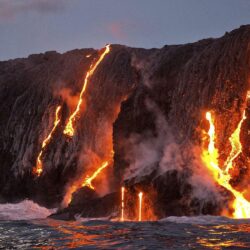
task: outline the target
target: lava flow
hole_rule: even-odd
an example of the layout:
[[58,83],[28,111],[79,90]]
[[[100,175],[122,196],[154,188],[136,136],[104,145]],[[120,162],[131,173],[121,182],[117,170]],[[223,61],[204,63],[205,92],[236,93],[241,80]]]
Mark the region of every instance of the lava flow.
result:
[[109,164],[108,161],[104,161],[106,162],[103,162],[101,166],[90,176],[87,176],[82,184],[82,187],[85,187],[86,186],[94,190],[95,190],[94,185],[93,187],[92,182],[99,174],[100,173],[101,173],[103,169],[105,169],[108,165]]
[[104,52],[102,53],[96,63],[90,66],[90,68],[86,75],[82,89],[80,93],[79,100],[75,110],[71,115],[69,119],[63,132],[65,133],[63,134],[70,136],[71,138],[74,134],[74,124],[76,117],[78,114],[80,110],[81,105],[83,101],[83,95],[87,87],[89,80],[89,79],[94,73],[99,64],[101,63],[104,58],[110,51],[110,45],[106,45]]
[[92,183],[93,180],[109,165],[109,163],[108,161],[104,161],[101,165],[91,176],[87,175],[82,182],[82,179],[76,183],[69,187],[65,195],[62,203],[62,207],[66,207],[67,206],[71,203],[72,199],[72,194],[78,190],[79,188],[84,187],[88,187],[94,190],[95,190],[95,188]]
[[125,189],[123,186],[121,189],[121,221],[124,221],[124,195]]
[[[234,198],[233,206],[234,210],[233,217],[236,218],[250,218],[250,203],[244,198],[243,194],[233,188],[230,182],[231,177],[228,171],[232,166],[227,166],[224,171],[219,167],[218,160],[218,156],[219,156],[217,148],[215,146],[215,141],[216,137],[215,130],[214,121],[210,112],[206,112],[206,118],[209,123],[210,127],[208,132],[209,140],[208,148],[203,150],[202,158],[204,162],[208,168],[212,173],[214,178],[217,183],[225,188],[233,194]],[[230,140],[232,144],[232,151],[229,157],[228,164],[232,164],[233,159],[235,159],[239,154],[239,150],[241,150],[241,145],[239,148],[240,140],[235,140],[238,136],[239,139],[240,130],[242,121],[242,119],[240,123],[237,127],[236,131],[232,134],[231,138],[235,138]],[[245,117],[243,114],[243,120]],[[236,142],[237,141],[237,145]]]
[[60,122],[59,113],[61,109],[61,106],[58,106],[56,109],[55,116],[54,125],[51,131],[45,139],[42,144],[42,147],[40,152],[37,158],[36,162],[36,166],[33,170],[33,173],[38,176],[40,176],[43,170],[43,166],[41,158],[44,151],[46,147],[50,141],[55,130],[59,124]]
[[231,144],[231,151],[229,156],[227,160],[226,159],[225,167],[225,171],[227,172],[231,169],[233,168],[233,162],[239,155],[242,151],[242,146],[240,140],[240,135],[241,127],[243,122],[246,118],[245,112],[244,110],[242,118],[238,125],[236,129],[233,133],[229,139]]
[[141,191],[138,195],[139,199],[139,206],[138,210],[139,208],[138,215],[139,213],[138,220],[139,221],[143,220],[142,219],[142,200],[143,194]]

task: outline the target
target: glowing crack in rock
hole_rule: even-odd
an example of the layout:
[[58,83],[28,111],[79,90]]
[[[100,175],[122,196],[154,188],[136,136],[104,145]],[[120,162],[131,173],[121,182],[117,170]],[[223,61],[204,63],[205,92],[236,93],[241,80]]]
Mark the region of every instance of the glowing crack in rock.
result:
[[43,164],[41,158],[45,149],[49,143],[51,139],[53,134],[60,122],[59,113],[61,109],[61,106],[59,106],[56,108],[54,124],[52,129],[48,135],[44,140],[42,144],[42,147],[40,151],[36,161],[36,165],[34,169],[33,168],[33,173],[38,176],[40,176],[42,174],[43,170]]
[[124,200],[125,188],[123,187],[121,187],[121,220],[123,223],[124,219]]
[[[209,123],[209,128],[208,132],[209,140],[208,148],[203,150],[202,159],[207,167],[212,172],[214,180],[233,194],[234,198],[233,206],[234,210],[233,217],[236,218],[250,218],[250,204],[245,198],[242,193],[234,189],[230,183],[231,176],[228,171],[231,168],[227,166],[224,171],[219,167],[218,160],[218,156],[219,156],[217,148],[215,146],[215,142],[216,138],[214,122],[211,112],[206,112],[206,118]],[[235,143],[232,147],[232,151],[235,153],[230,152],[230,159],[234,159],[238,156],[235,157],[236,154],[239,154],[238,151],[241,150],[241,146],[238,146],[236,151]],[[237,130],[241,128],[242,119],[236,129]],[[232,133],[238,137],[239,131]],[[228,161],[230,165],[232,161]],[[243,113],[243,120],[245,116]],[[240,141],[236,142],[240,144]],[[234,144],[235,142],[230,141]]]
[[85,77],[82,89],[80,93],[79,100],[77,105],[73,113],[71,114],[69,119],[67,123],[63,132],[66,135],[72,137],[74,134],[74,123],[79,112],[80,112],[80,108],[83,101],[83,96],[85,92],[89,82],[90,77],[93,75],[98,66],[103,60],[105,57],[110,51],[110,45],[106,45],[105,49],[96,62],[90,66],[90,68]]
[[92,185],[92,181],[101,173],[103,169],[105,169],[108,165],[109,164],[108,161],[104,161],[106,162],[103,162],[101,166],[90,176],[87,176],[83,182],[82,185],[82,187],[86,186],[94,190],[95,190],[94,186]]
[[141,192],[138,194],[139,200],[138,215],[138,221],[142,221],[142,203],[143,193]]

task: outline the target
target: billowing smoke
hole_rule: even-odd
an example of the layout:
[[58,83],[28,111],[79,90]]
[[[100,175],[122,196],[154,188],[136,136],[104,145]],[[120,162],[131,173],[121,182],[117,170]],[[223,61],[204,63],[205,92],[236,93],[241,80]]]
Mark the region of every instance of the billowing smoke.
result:
[[[63,87],[65,88],[57,89],[54,91],[54,96],[62,98],[63,101],[66,102],[67,106],[71,109],[73,110],[77,105],[79,99],[79,95],[75,95],[73,94],[71,89],[67,88]],[[86,106],[84,104],[84,102],[82,106]]]
[[[176,171],[181,174],[183,172],[186,179],[184,180],[192,186],[192,197],[204,201],[219,202],[223,200],[223,198],[220,193],[211,174],[201,160],[202,151],[200,145],[194,145],[193,142],[187,141],[180,143],[176,141],[175,134],[179,133],[168,124],[165,115],[153,100],[148,97],[145,101],[145,105],[148,111],[153,114],[155,121],[155,131],[148,130],[138,134],[133,134],[126,140],[125,144],[126,148],[129,148],[125,157],[127,162],[129,162],[129,166],[126,170],[125,175],[125,180],[134,179],[135,181],[139,181],[145,176],[152,174],[156,177],[161,176],[170,171]],[[154,83],[151,78],[157,66],[154,64],[155,58],[160,56],[156,50],[146,61],[135,56],[132,61],[132,65],[140,73],[142,83],[146,89],[151,89],[154,87]]]
[[200,147],[192,145],[191,143],[186,142],[182,144],[177,143],[174,136],[173,129],[168,124],[164,115],[156,104],[151,99],[146,99],[145,103],[148,110],[154,114],[155,118],[155,124],[156,132],[148,131],[144,132],[141,134],[132,134],[128,139],[126,143],[127,148],[129,148],[126,155],[126,159],[130,166],[126,170],[125,175],[125,179],[128,180],[133,178],[136,181],[140,181],[145,176],[147,176],[154,172],[155,176],[163,175],[169,171],[175,170],[179,173],[188,172],[187,179],[186,181],[192,186],[192,192],[193,198],[206,201],[220,201],[222,197],[218,191],[214,181],[212,177],[200,159],[201,153]]

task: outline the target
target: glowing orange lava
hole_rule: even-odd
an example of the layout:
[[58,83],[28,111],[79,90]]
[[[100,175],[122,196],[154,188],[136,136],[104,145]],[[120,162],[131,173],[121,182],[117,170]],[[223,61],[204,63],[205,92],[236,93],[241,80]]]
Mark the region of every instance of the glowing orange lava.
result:
[[142,221],[142,200],[143,194],[141,191],[138,195],[139,199],[139,204],[138,211],[139,209],[138,214],[138,221]]
[[110,51],[110,45],[106,45],[104,52],[102,53],[96,63],[90,66],[90,68],[85,77],[83,87],[80,94],[78,103],[75,110],[71,115],[68,121],[64,130],[64,134],[67,135],[71,137],[74,135],[74,124],[76,117],[78,114],[80,110],[81,105],[83,100],[83,95],[87,87],[89,80],[89,79],[94,73],[99,64],[101,63],[104,58]]
[[123,223],[124,219],[124,195],[125,189],[123,186],[121,189],[121,220]]
[[242,117],[242,118],[239,123],[236,129],[233,133],[229,139],[231,144],[231,151],[228,158],[227,159],[225,165],[225,171],[228,172],[229,170],[233,168],[233,162],[239,155],[242,151],[242,146],[240,140],[240,135],[241,127],[243,122],[246,118],[245,112],[244,110]]
[[66,194],[65,193],[63,201],[61,205],[62,207],[66,207],[71,203],[72,199],[72,194],[80,188],[83,187],[88,187],[94,190],[95,190],[94,185],[93,187],[92,181],[106,168],[109,164],[109,162],[108,161],[104,161],[98,169],[90,176],[87,175],[82,182],[82,178],[72,185],[68,187]]
[[82,184],[82,187],[86,186],[94,190],[95,190],[94,186],[92,185],[92,181],[101,173],[103,169],[105,169],[108,165],[109,164],[108,161],[104,161],[106,162],[103,162],[101,166],[89,177],[90,176],[87,176]]
[[[206,118],[209,123],[210,127],[208,133],[209,137],[209,141],[208,148],[203,150],[202,157],[202,158],[204,162],[208,168],[212,173],[214,178],[217,183],[225,188],[232,193],[235,199],[234,198],[233,206],[234,210],[233,217],[236,218],[250,218],[250,203],[244,198],[243,194],[236,190],[231,186],[230,181],[231,177],[228,171],[231,168],[227,167],[224,171],[219,167],[218,160],[218,151],[216,147],[215,146],[215,142],[216,138],[215,131],[214,121],[210,112],[206,112]],[[241,123],[240,125],[238,125],[236,130],[241,127]],[[234,149],[232,144],[232,146],[232,152]],[[238,134],[235,131],[233,134]],[[233,151],[238,153],[238,150]],[[233,155],[236,155],[231,153],[230,155],[235,156]],[[243,118],[245,117],[243,114]]]
[[42,147],[40,152],[37,158],[36,162],[36,166],[33,170],[33,173],[38,176],[40,176],[43,170],[43,166],[41,158],[44,151],[46,147],[50,141],[54,132],[59,124],[60,122],[59,113],[61,109],[61,106],[58,106],[56,110],[55,115],[54,125],[51,131],[45,139],[42,144]]

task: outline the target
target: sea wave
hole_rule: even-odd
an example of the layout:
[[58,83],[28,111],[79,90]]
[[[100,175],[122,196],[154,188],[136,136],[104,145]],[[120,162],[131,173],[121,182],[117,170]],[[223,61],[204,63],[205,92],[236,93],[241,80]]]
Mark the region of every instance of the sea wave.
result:
[[203,215],[199,216],[179,216],[181,217],[173,216],[167,217],[160,220],[158,221],[163,222],[183,223],[190,224],[208,225],[215,224],[229,224],[247,223],[247,224],[250,223],[250,219],[234,219],[226,217],[220,216]]
[[44,207],[42,207],[30,200],[24,200],[24,201],[14,204],[9,203],[3,204],[0,205],[0,220],[26,220],[39,219],[43,219],[47,217],[56,211],[56,209],[48,209]]

